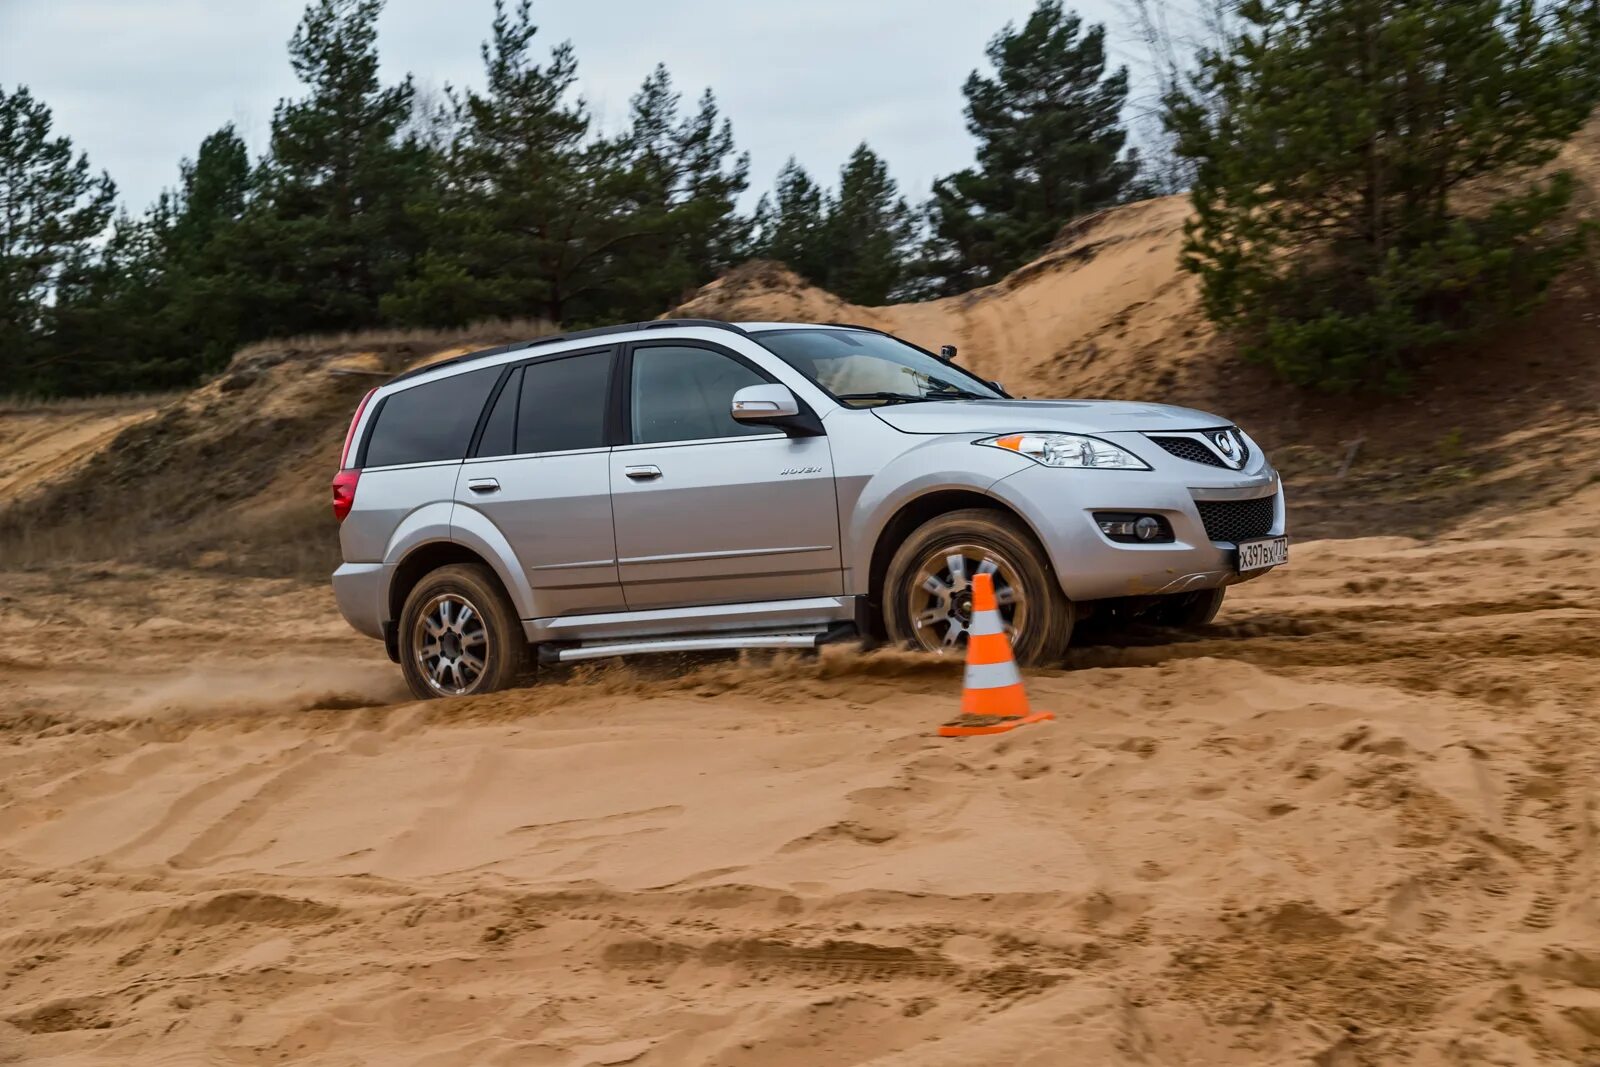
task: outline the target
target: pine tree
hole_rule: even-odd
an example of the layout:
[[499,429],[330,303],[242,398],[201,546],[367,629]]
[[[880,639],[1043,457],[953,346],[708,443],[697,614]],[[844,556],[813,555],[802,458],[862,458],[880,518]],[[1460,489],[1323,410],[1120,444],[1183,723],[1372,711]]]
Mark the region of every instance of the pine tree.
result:
[[231,123],[204,138],[194,161],[185,160],[180,165],[180,188],[176,194],[169,194],[158,208],[171,216],[170,241],[176,255],[191,260],[243,217],[255,185],[255,178],[246,146]]
[[427,229],[431,246],[418,271],[384,302],[387,314],[406,322],[456,326],[476,319],[535,315],[568,323],[585,300],[596,296],[610,275],[611,257],[626,243],[626,219],[619,214],[621,145],[612,140],[584,144],[590,121],[582,99],[572,99],[577,64],[569,43],[556,46],[543,66],[534,61],[530,50],[538,29],[532,21],[529,0],[519,0],[512,11],[497,0],[490,41],[482,47],[487,82],[483,92],[469,91],[457,100],[458,133],[449,153],[447,183],[428,210]]
[[728,268],[747,251],[750,222],[737,211],[737,200],[748,184],[748,157],[736,154],[731,124],[721,117],[714,95],[707,89],[694,116],[679,121],[680,99],[665,65],[658,65],[632,100],[630,128],[619,144],[625,175],[619,178],[635,233],[621,256],[612,292],[614,316],[631,318],[659,314]]
[[831,236],[826,229],[827,204],[824,190],[816,184],[794,158],[790,158],[778,174],[775,190],[771,197],[763,196],[756,210],[758,236],[755,248],[756,256],[780,261],[813,284],[823,284],[828,277]]
[[673,183],[672,177],[676,168],[674,157],[681,96],[674,88],[670,73],[664,64],[658,63],[630,102],[630,123],[626,146],[635,160],[648,162],[650,170],[658,176],[658,187],[663,204],[668,200]]
[[93,175],[86,156],[75,152],[67,136],[52,136],[52,113],[24,86],[9,93],[0,88],[0,391],[15,392],[50,389],[70,377],[71,366],[78,353],[51,335],[56,316],[54,304],[63,285],[75,286],[93,257],[93,242],[104,232],[112,214],[115,188],[107,174]]
[[183,340],[174,351],[182,354],[190,377],[219,371],[242,343],[281,331],[277,322],[267,317],[276,309],[262,305],[252,287],[249,272],[241,272],[238,264],[251,262],[254,250],[249,246],[258,228],[245,225],[255,207],[259,176],[251,164],[246,146],[231,124],[204,138],[194,160],[182,162],[180,187],[159,202],[150,222],[159,235],[166,294],[165,315],[171,324],[171,332]]
[[841,169],[837,192],[820,187],[792,156],[780,170],[773,194],[763,195],[756,210],[752,255],[781,262],[810,282],[856,303],[877,304],[908,295],[919,218],[903,199],[883,160],[862,142]]
[[75,259],[62,274],[52,312],[51,343],[70,357],[51,367],[50,373],[40,379],[43,390],[54,395],[81,395],[189,385],[196,377],[192,339],[176,331],[169,307],[174,281],[167,272],[163,235],[150,215],[142,220],[121,212],[102,248]]
[[247,208],[253,175],[245,145],[230,125],[204,139],[195,160],[182,162],[180,187],[163,193],[144,218],[119,215],[103,248],[75,265],[57,295],[55,335],[59,343],[77,354],[69,375],[53,383],[53,391],[77,393],[176,387],[191,384],[205,373],[218,371],[248,336],[236,296],[241,285],[231,272],[242,249],[234,233]]
[[262,168],[260,208],[249,221],[249,267],[258,299],[266,302],[275,334],[358,328],[378,322],[380,297],[393,287],[421,246],[420,236],[407,208],[428,178],[428,152],[416,141],[401,141],[400,132],[411,120],[414,91],[410,79],[388,87],[380,83],[375,28],[383,0],[312,0],[289,44],[291,65],[310,91],[304,99],[280,102],[273,117],[270,153]]
[[704,284],[729,267],[748,250],[751,222],[737,212],[737,201],[748,187],[749,155],[737,153],[731,122],[721,116],[714,93],[708,88],[702,93],[697,111],[678,128],[674,138],[676,154],[681,161],[673,229],[695,275],[694,285]]
[[612,317],[630,319],[643,318],[666,309],[681,292],[693,284],[694,272],[682,247],[675,242],[671,219],[677,200],[682,164],[677,143],[681,98],[664,63],[656,65],[631,100],[629,129],[612,144],[617,171],[610,180],[618,201],[616,211],[634,221],[636,232],[625,247],[616,248],[613,258],[621,261],[607,290]]
[[[1594,10],[1590,0],[1544,4],[1521,0],[1252,0],[1239,8],[1245,26],[1228,53],[1205,53],[1200,88],[1211,100],[1175,94],[1170,115],[1182,155],[1198,163],[1184,264],[1200,275],[1205,306],[1213,320],[1240,333],[1249,355],[1269,362],[1292,381],[1339,391],[1367,384],[1403,387],[1409,357],[1420,349],[1481,330],[1529,309],[1583,246],[1583,230],[1557,227],[1574,189],[1567,173],[1531,177],[1585,121],[1599,96]],[[1481,179],[1522,170],[1516,193]]]
[[825,287],[845,299],[857,304],[880,305],[898,295],[905,281],[916,227],[915,215],[898,192],[897,183],[889,176],[886,164],[864,143],[860,144],[842,169],[838,194],[830,205],[824,229],[832,252]]
[[995,68],[992,78],[972,72],[964,86],[968,130],[978,138],[977,166],[937,180],[928,210],[932,233],[926,269],[944,292],[958,292],[995,281],[1042,251],[1068,221],[1122,200],[1139,167],[1135,153],[1124,151],[1127,135],[1120,115],[1129,90],[1126,67],[1106,74],[1105,29],[1097,24],[1084,32],[1081,18],[1064,10],[1059,0],[1041,0],[1022,28],[1009,25],[989,43],[986,54]]

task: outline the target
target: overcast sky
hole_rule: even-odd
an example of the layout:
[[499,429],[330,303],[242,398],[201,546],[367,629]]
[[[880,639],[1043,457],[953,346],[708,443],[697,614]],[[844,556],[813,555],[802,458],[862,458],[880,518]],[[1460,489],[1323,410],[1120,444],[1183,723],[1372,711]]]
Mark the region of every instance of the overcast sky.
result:
[[[963,125],[961,85],[970,70],[984,65],[983,44],[1008,22],[1025,20],[1035,0],[535,0],[538,53],[569,39],[577,51],[582,92],[605,129],[615,129],[626,120],[629,98],[656,62],[666,62],[688,103],[709,84],[734,124],[737,143],[752,156],[752,196],[770,187],[778,169],[792,153],[816,176],[831,183],[848,153],[864,138],[885,158],[908,198],[922,200],[934,178],[969,163],[973,144]],[[275,101],[302,94],[287,63],[286,46],[303,8],[303,0],[0,0],[0,86],[27,85],[54,110],[56,127],[116,180],[125,203],[139,211],[176,180],[178,160],[193,155],[205,135],[231,120],[257,153],[264,147]],[[479,44],[488,35],[493,0],[388,0],[378,40],[387,79],[412,73],[424,89],[481,82]],[[1081,0],[1075,5],[1089,21],[1114,21],[1117,0]]]

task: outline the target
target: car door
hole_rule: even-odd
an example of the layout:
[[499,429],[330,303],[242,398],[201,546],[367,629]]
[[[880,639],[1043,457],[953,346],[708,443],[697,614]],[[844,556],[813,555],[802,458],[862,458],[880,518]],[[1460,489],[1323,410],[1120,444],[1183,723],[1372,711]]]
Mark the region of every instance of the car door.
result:
[[774,381],[751,362],[726,349],[703,342],[662,341],[632,345],[625,359],[626,387],[622,393],[626,442],[610,455],[612,496],[620,577],[630,610],[801,598],[842,594],[841,558],[832,461],[826,436],[792,438],[772,428],[738,423],[730,415],[732,394],[742,387]]
[[472,456],[462,465],[455,493],[457,511],[452,525],[463,528],[475,515],[487,521],[509,544],[533,594],[536,618],[626,610],[617,565],[609,489],[609,413],[613,391],[614,347],[539,357],[512,368],[490,408]]

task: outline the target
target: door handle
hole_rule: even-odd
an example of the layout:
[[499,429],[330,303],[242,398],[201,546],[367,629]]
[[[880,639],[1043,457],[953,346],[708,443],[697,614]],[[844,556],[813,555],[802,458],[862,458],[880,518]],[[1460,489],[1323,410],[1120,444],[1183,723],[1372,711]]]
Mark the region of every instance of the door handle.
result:
[[627,477],[634,480],[651,480],[662,476],[662,471],[657,465],[640,465],[626,466],[623,471]]
[[480,494],[491,494],[499,491],[501,487],[497,479],[491,478],[474,478],[468,480],[467,486],[472,492]]

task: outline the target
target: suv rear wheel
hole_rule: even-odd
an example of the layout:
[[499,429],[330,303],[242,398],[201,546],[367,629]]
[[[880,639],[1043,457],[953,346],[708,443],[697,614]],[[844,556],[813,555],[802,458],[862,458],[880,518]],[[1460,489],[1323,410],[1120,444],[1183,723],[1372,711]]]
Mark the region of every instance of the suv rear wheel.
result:
[[481,694],[513,686],[528,664],[528,647],[516,615],[492,571],[480,564],[454,564],[434,570],[417,583],[406,598],[399,625],[401,667],[411,692],[420,699]]
[[971,580],[978,572],[992,575],[1000,610],[1018,662],[1027,665],[1047,664],[1057,659],[1066,649],[1074,623],[1074,609],[1061,590],[1042,548],[1022,524],[1004,513],[982,509],[963,509],[932,519],[911,534],[891,559],[885,578],[883,597],[884,623],[891,641],[927,651],[964,653],[971,617]]

